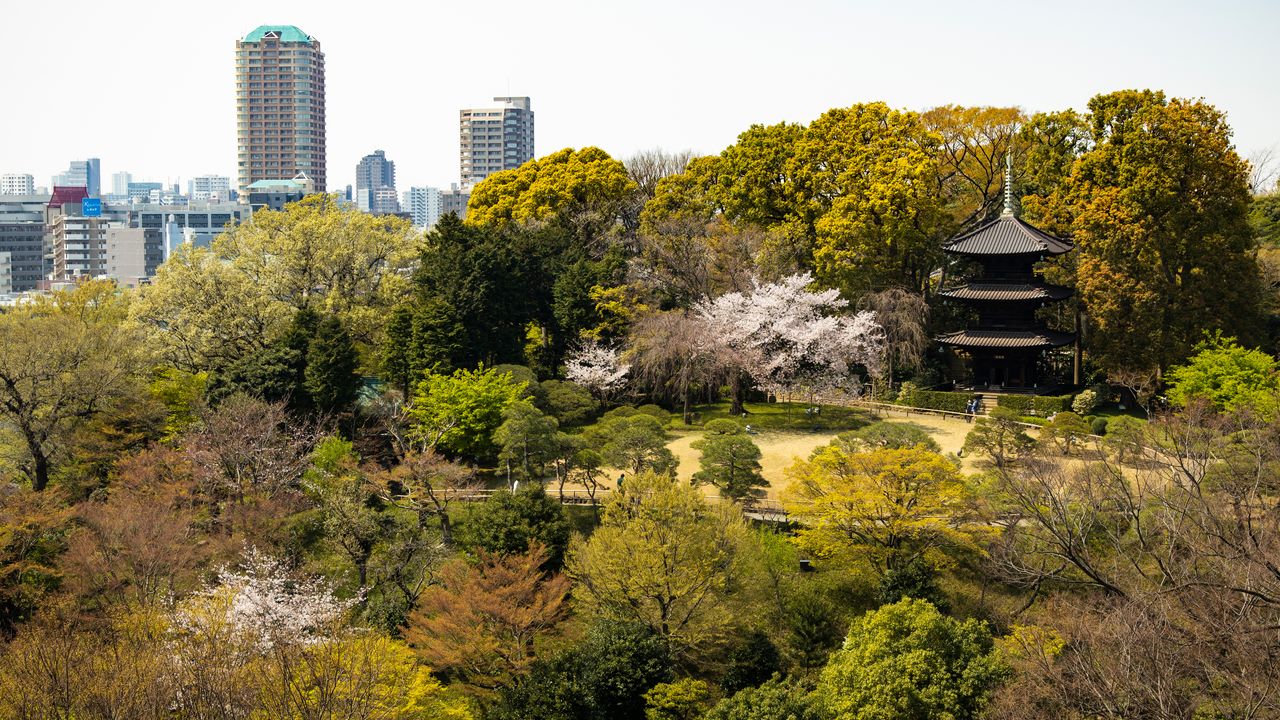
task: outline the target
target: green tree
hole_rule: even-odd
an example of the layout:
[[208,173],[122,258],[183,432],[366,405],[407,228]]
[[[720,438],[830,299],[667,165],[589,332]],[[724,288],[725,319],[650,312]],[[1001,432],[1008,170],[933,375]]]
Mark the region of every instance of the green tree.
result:
[[972,430],[966,436],[963,448],[964,453],[981,453],[986,455],[999,467],[1005,467],[1030,453],[1034,447],[1035,441],[1026,431],[1017,412],[1009,408],[996,407],[991,412],[989,417],[977,419]]
[[596,621],[589,629],[582,643],[551,659],[536,662],[527,678],[519,685],[503,691],[498,702],[486,716],[496,720],[615,720],[645,720],[644,694],[651,688],[672,678],[673,664],[664,642],[644,625]]
[[319,322],[314,335],[307,345],[306,365],[302,385],[312,405],[323,412],[341,412],[353,405],[361,386],[361,378],[357,372],[358,360],[357,350],[352,339],[337,316],[328,316]]
[[699,720],[710,706],[712,698],[710,685],[704,681],[686,677],[667,683],[660,683],[644,694],[646,720]]
[[541,390],[538,402],[542,410],[557,419],[561,427],[570,427],[584,425],[591,421],[598,411],[599,404],[589,390],[571,382],[556,380],[545,380],[540,383]]
[[817,706],[830,717],[878,720],[924,720],[932,718],[972,719],[980,717],[992,691],[1008,674],[993,647],[993,639],[985,623],[972,619],[959,621],[944,616],[924,600],[906,600],[869,612],[853,623],[843,649],[835,653],[822,673],[813,697]]
[[749,536],[739,510],[728,504],[710,505],[697,489],[668,476],[647,472],[633,476],[606,501],[601,526],[587,539],[572,547],[567,566],[570,577],[579,584],[575,598],[584,612],[621,621],[642,623],[652,629],[678,655],[698,654],[723,643],[735,621],[729,605],[745,572],[745,549]]
[[661,422],[647,414],[639,413],[624,415],[611,413],[585,431],[584,437],[600,454],[606,464],[638,474],[646,470],[664,474],[673,471],[677,464],[674,455],[666,446],[667,434]]
[[736,501],[741,501],[762,495],[768,484],[761,474],[761,451],[746,433],[741,424],[734,420],[718,419],[707,423],[705,437],[692,443],[692,448],[701,451],[700,470],[694,474],[693,479],[695,483],[709,483],[720,489],[721,496]]
[[941,449],[928,430],[922,426],[910,423],[899,422],[877,421],[858,429],[841,433],[831,443],[837,444],[850,452],[858,452],[877,449],[902,449],[914,447],[920,447],[939,454]]
[[143,289],[131,314],[149,329],[152,338],[169,362],[188,371],[217,370],[272,343],[285,329],[296,311],[305,307],[324,315],[337,315],[357,343],[377,344],[387,317],[408,289],[408,270],[420,238],[405,219],[363,213],[324,194],[315,194],[280,211],[255,212],[253,223],[240,224],[218,238],[210,248],[181,248],[158,272],[153,284]]
[[1251,340],[1260,332],[1261,287],[1247,214],[1249,209],[1248,165],[1233,149],[1224,113],[1201,101],[1170,99],[1155,91],[1120,91],[1091,99],[1089,121],[1095,146],[1078,161],[1063,193],[1075,217],[1072,226],[1078,252],[1077,287],[1089,317],[1088,349],[1096,361],[1107,370],[1149,367],[1167,368],[1187,357],[1196,341],[1209,329]]
[[1063,411],[1054,414],[1053,419],[1041,430],[1040,443],[1055,442],[1064,454],[1071,454],[1074,449],[1083,444],[1092,432],[1091,426],[1079,415],[1073,412]]
[[822,716],[813,708],[809,699],[809,691],[795,681],[776,678],[757,687],[745,688],[719,702],[704,716],[704,720],[819,720]]
[[495,226],[507,223],[526,223],[545,220],[558,215],[574,223],[581,223],[587,228],[607,228],[613,224],[623,209],[623,203],[636,188],[624,165],[599,148],[587,147],[580,150],[568,148],[528,162],[518,168],[492,174],[475,188],[468,203],[467,223],[480,226]]
[[1232,338],[1217,336],[1196,345],[1196,353],[1185,364],[1172,368],[1165,377],[1169,385],[1168,397],[1176,406],[1185,407],[1195,399],[1207,401],[1215,409],[1235,412],[1245,407],[1273,418],[1280,409],[1280,361],[1261,351],[1242,347]]
[[747,632],[740,642],[730,649],[726,657],[726,668],[719,686],[729,695],[745,688],[757,686],[767,681],[782,670],[782,659],[779,650],[766,634],[757,630]]
[[976,551],[985,527],[973,517],[970,508],[970,491],[957,466],[942,456],[918,446],[904,449],[882,449],[858,454],[830,445],[817,450],[811,458],[789,467],[788,508],[800,525],[795,541],[801,548],[819,557],[850,557],[866,559],[880,575],[919,560],[935,565],[949,557]]
[[503,412],[523,395],[524,385],[513,382],[509,376],[481,366],[475,370],[459,370],[448,376],[429,372],[416,386],[411,404],[406,411],[411,427],[411,439],[427,448],[438,448],[476,459],[495,457],[497,448],[492,435],[503,421]]
[[45,488],[76,434],[104,413],[118,412],[117,403],[140,402],[144,395],[142,374],[149,365],[142,340],[132,325],[126,322],[127,301],[116,294],[113,283],[87,282],[70,291],[59,292],[19,305],[0,315],[0,419],[20,437],[21,471],[37,492]]
[[813,170],[810,183],[815,198],[835,197],[817,223],[817,243],[814,255],[817,278],[827,286],[841,288],[849,298],[894,286],[924,291],[929,274],[940,264],[940,240],[948,233],[951,221],[943,209],[939,191],[937,150],[941,141],[915,113],[894,111],[881,102],[830,110],[810,125],[797,160]]
[[509,480],[541,481],[547,474],[547,466],[555,460],[563,443],[556,419],[545,415],[527,399],[511,403],[503,412],[503,423],[494,431],[494,441],[501,448],[498,459],[505,468]]
[[570,537],[570,526],[562,505],[547,494],[540,484],[528,483],[515,493],[501,489],[467,515],[464,540],[468,547],[502,555],[524,553],[535,543],[545,548],[547,555],[546,567],[552,570],[559,569],[563,563]]

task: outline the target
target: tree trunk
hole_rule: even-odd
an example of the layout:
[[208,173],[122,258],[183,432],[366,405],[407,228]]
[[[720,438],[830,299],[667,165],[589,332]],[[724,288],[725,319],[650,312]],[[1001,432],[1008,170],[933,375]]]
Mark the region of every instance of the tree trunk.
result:
[[682,410],[683,416],[683,421],[685,425],[691,425],[690,398],[690,393],[689,370],[686,363],[686,365],[681,372],[681,391],[683,406]]
[[47,487],[49,480],[49,462],[48,457],[38,441],[29,436],[27,442],[33,460],[32,489],[37,492],[42,491]]
[[730,414],[734,416],[741,416],[744,410],[742,394],[743,394],[741,371],[735,369],[731,372],[730,381],[731,403]]

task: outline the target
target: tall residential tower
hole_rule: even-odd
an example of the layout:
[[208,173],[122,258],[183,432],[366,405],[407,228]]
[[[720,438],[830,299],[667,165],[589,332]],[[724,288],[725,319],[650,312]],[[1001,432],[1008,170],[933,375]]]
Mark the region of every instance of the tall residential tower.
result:
[[496,172],[516,168],[534,158],[534,115],[529,97],[494,97],[498,107],[460,110],[460,157],[461,179],[464,188],[470,188]]
[[237,43],[236,60],[237,82],[238,189],[242,197],[247,197],[250,184],[262,180],[291,179],[302,173],[310,180],[316,191],[324,191],[326,182],[325,85],[324,57],[319,41],[293,26],[264,26],[256,28]]

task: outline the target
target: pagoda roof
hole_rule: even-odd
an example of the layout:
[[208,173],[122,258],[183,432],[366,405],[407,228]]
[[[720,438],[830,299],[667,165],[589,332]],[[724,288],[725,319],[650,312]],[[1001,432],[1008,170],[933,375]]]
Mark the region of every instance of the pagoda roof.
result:
[[1023,221],[1011,213],[1005,213],[973,230],[955,237],[942,246],[945,252],[968,255],[988,256],[993,255],[1029,254],[1059,255],[1070,251],[1073,247],[1071,243],[1046,233]]
[[1069,288],[1043,283],[1010,283],[972,282],[967,284],[943,289],[939,294],[943,297],[951,299],[978,301],[1030,301],[1034,300],[1059,301],[1070,297],[1072,292]]
[[1075,334],[1065,333],[1044,329],[1020,330],[998,330],[968,329],[942,335],[937,338],[938,343],[963,348],[1019,349],[1042,349],[1065,346],[1075,341]]

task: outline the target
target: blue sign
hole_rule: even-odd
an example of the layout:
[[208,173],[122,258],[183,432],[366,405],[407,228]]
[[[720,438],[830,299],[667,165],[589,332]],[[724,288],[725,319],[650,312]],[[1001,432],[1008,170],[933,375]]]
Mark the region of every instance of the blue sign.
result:
[[101,217],[102,213],[102,203],[100,198],[86,198],[82,200],[82,217]]

